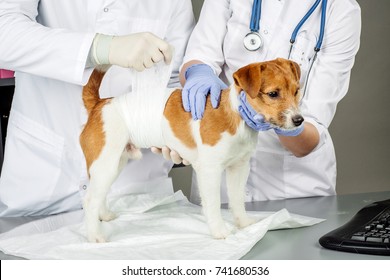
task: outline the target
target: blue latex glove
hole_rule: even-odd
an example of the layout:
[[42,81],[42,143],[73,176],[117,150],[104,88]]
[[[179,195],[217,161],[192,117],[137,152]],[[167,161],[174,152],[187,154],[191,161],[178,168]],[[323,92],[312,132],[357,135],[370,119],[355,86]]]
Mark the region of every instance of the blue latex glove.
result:
[[274,128],[275,132],[279,135],[286,136],[297,136],[303,132],[304,128],[304,123],[301,124],[301,125],[293,129],[291,129],[287,130],[278,128]]
[[185,111],[191,112],[193,120],[197,120],[202,118],[204,113],[206,102],[206,97],[210,92],[211,102],[213,108],[217,108],[219,104],[220,98],[221,90],[228,88],[228,87],[214,72],[211,67],[205,64],[196,64],[191,66],[186,70],[185,74],[186,82],[183,88],[182,93],[182,100]]
[[298,136],[304,129],[304,125],[303,123],[299,126],[293,129],[288,130],[274,127],[269,123],[265,121],[263,115],[257,113],[249,104],[246,99],[246,95],[243,90],[238,97],[240,104],[238,108],[239,112],[241,116],[248,126],[257,131],[265,131],[273,128],[276,133],[283,136]]
[[264,131],[268,130],[272,128],[270,123],[264,121],[264,119],[263,115],[257,113],[250,105],[247,101],[246,99],[246,95],[244,91],[242,91],[238,96],[240,104],[238,108],[240,114],[242,118],[246,123],[247,125],[256,131]]

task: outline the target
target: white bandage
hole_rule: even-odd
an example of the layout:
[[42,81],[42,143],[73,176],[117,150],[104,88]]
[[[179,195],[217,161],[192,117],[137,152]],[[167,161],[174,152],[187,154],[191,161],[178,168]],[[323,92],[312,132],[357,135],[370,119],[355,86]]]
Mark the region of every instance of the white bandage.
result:
[[162,133],[162,121],[165,104],[170,94],[174,89],[168,89],[167,87],[172,71],[172,64],[166,65],[163,61],[153,67],[140,72],[133,70],[131,71],[132,87],[132,91],[117,97],[115,103],[120,113],[125,121],[129,129],[131,142],[138,148],[161,147],[165,145]]

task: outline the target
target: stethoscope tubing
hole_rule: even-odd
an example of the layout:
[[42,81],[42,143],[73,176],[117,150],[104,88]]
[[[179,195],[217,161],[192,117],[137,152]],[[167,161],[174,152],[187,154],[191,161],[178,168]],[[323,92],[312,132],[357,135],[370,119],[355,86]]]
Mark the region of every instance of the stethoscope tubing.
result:
[[301,20],[297,25],[294,30],[291,36],[290,41],[291,44],[295,43],[296,37],[300,29],[307,20],[310,17],[317,7],[322,0],[316,0],[316,1],[313,5]]
[[259,28],[260,28],[259,24],[260,24],[262,0],[254,0],[251,17],[250,26],[250,30],[253,32],[259,32]]
[[[326,15],[327,0],[316,0],[315,2],[304,16],[297,25],[292,33],[290,40],[291,45],[295,44],[297,34],[301,28],[308,19],[313,13],[321,2],[321,12],[320,31],[319,38],[315,46],[315,51],[318,52],[321,48],[323,40],[325,27]],[[261,12],[262,0],[254,0],[252,8],[252,12],[251,16],[250,27],[249,27],[251,32],[259,33],[260,27]],[[291,53],[292,45],[290,48],[289,57]]]

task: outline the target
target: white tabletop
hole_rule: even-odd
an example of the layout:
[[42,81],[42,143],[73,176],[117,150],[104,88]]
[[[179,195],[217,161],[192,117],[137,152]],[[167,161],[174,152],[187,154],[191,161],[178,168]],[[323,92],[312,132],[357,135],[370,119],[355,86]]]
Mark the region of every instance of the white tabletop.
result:
[[[332,260],[339,260],[346,259],[350,260],[369,259],[377,260],[390,259],[390,257],[384,256],[366,255],[334,251],[322,248],[318,241],[321,236],[349,221],[361,208],[375,201],[390,199],[390,191],[388,192],[367,193],[324,197],[318,197],[295,199],[246,203],[247,210],[266,211],[277,211],[285,207],[291,213],[326,219],[326,221],[310,227],[271,231],[267,233],[263,239],[259,241],[243,259],[258,259],[279,260],[294,259],[303,260],[307,259],[319,260],[323,259]],[[8,231],[17,226],[42,217],[19,217],[15,218],[0,218],[0,233]],[[18,257],[6,255],[0,252],[0,259],[19,259]]]

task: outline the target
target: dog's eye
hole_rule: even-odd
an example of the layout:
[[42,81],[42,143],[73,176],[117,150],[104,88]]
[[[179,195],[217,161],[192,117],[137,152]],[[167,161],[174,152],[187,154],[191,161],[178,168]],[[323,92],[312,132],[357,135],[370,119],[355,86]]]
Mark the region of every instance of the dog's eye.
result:
[[273,92],[269,92],[268,95],[269,97],[273,98],[277,98],[279,95],[278,91],[271,91]]

